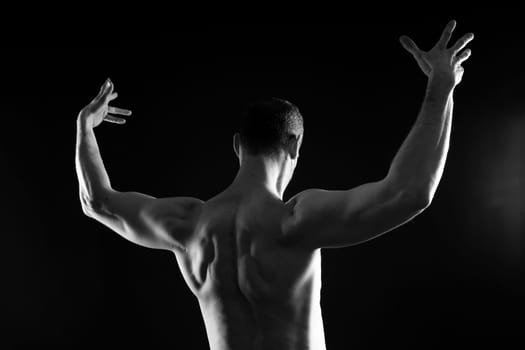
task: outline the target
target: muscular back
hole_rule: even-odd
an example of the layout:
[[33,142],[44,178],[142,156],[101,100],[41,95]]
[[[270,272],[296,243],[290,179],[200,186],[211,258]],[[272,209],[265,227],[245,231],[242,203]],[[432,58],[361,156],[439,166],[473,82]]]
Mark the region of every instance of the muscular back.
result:
[[233,349],[324,349],[324,338],[320,306],[321,270],[320,251],[300,248],[291,237],[286,237],[281,229],[283,221],[290,214],[286,204],[266,193],[249,197],[224,192],[203,204],[196,218],[195,230],[184,251],[176,251],[177,260],[188,285],[199,301],[212,350]]
[[188,285],[198,299],[212,350],[261,349],[325,349],[320,303],[321,271],[320,248],[348,247],[375,238],[407,222],[423,211],[428,205],[424,195],[408,188],[400,186],[396,178],[387,177],[382,180],[364,184],[345,191],[330,191],[319,189],[309,189],[297,194],[285,204],[271,193],[248,189],[243,193],[228,189],[205,203],[197,198],[181,197],[155,199],[139,193],[110,191],[105,194],[104,205],[84,211],[132,242],[151,248],[168,249],[175,252],[182,273]]

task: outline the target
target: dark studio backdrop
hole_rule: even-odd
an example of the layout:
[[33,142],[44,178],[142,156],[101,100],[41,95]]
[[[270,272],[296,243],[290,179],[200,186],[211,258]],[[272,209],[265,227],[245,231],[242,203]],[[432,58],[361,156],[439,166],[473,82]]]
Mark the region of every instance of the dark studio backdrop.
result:
[[[414,122],[422,102],[426,80],[413,58],[399,45],[399,35],[408,34],[425,51],[434,44],[451,16],[407,18],[371,18],[368,23],[290,25],[283,24],[210,26],[168,30],[154,36],[112,38],[108,42],[66,36],[48,37],[37,33],[4,47],[0,151],[3,187],[0,321],[3,348],[34,348],[43,345],[65,348],[138,345],[150,349],[174,348],[184,342],[186,349],[207,349],[207,339],[198,304],[185,285],[172,253],[135,246],[81,212],[74,162],[76,116],[97,93],[101,84],[110,76],[120,96],[113,105],[134,110],[125,125],[104,123],[94,130],[114,189],[147,193],[157,197],[193,196],[206,200],[229,186],[239,166],[231,145],[240,112],[247,101],[258,96],[280,96],[298,105],[305,119],[305,135],[295,176],[284,195],[284,200],[307,188],[346,189],[382,178]],[[499,18],[497,27],[484,16],[455,16],[458,23],[453,41],[469,30],[476,34],[462,83],[456,89],[452,133],[446,168],[432,205],[413,221],[377,239],[356,247],[323,251],[322,307],[328,349],[373,349],[384,345],[421,348],[490,345],[505,346],[517,338],[522,319],[517,302],[520,275],[519,138],[525,115],[522,65],[523,41],[516,40],[505,18]]]

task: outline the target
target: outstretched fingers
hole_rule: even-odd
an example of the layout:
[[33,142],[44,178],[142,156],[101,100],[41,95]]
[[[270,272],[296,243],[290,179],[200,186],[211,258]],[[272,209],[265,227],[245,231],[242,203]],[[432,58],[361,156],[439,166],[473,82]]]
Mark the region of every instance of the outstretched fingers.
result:
[[456,63],[460,65],[461,64],[468,59],[471,55],[471,50],[469,49],[465,49],[461,54],[457,56],[456,61]]
[[103,120],[109,122],[119,124],[125,124],[126,120],[114,115],[121,115],[128,116],[132,114],[131,110],[124,109],[106,105],[111,101],[118,97],[118,93],[114,92],[114,86],[109,77],[102,86],[97,97],[93,101],[94,105],[97,110],[102,108]]
[[117,92],[113,92],[115,93],[112,93],[106,96],[105,101],[107,103],[108,103],[113,100],[117,98],[118,97],[118,93]]
[[460,51],[474,38],[474,34],[473,33],[469,33],[467,34],[466,34],[456,42],[452,48],[450,49],[453,55],[457,54]]
[[130,116],[133,112],[130,110],[120,108],[111,106],[107,106],[107,111],[104,117],[104,121],[108,121],[109,122],[118,124],[122,124],[126,123],[126,119],[120,118],[114,115],[119,115]]
[[109,122],[118,124],[122,124],[126,123],[126,120],[122,118],[119,118],[109,114],[108,114],[104,117],[104,121],[108,121]]
[[130,110],[120,108],[111,106],[108,106],[108,113],[115,114],[123,115],[128,116],[132,114],[132,111]]
[[447,46],[454,30],[456,25],[456,21],[455,20],[451,20],[446,26],[437,45],[441,49],[445,49]]

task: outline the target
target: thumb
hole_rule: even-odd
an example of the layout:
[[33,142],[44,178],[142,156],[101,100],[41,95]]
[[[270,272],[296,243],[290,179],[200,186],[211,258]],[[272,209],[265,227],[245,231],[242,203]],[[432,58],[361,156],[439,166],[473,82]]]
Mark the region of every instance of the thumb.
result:
[[402,46],[407,50],[408,50],[407,41],[407,37],[403,35],[399,37],[399,41]]
[[413,55],[418,65],[423,72],[428,76],[431,72],[432,69],[431,66],[424,56],[419,53]]
[[405,35],[402,35],[399,39],[400,42],[403,47],[404,48],[411,53],[411,54],[416,55],[418,54],[420,50],[419,49],[412,39]]

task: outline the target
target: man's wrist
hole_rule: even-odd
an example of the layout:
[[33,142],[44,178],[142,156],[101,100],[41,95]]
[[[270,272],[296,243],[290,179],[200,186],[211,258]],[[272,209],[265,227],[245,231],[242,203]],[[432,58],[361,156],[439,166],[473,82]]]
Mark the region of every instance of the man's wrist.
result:
[[77,128],[81,130],[91,130],[93,129],[92,124],[89,120],[89,119],[84,116],[82,112],[81,112],[77,118]]
[[429,77],[427,85],[425,99],[425,103],[444,103],[448,98],[452,96],[455,87],[455,83],[450,81],[448,78],[441,76],[436,75]]
[[429,76],[428,83],[428,88],[432,87],[434,88],[438,88],[441,90],[447,90],[452,91],[454,88],[456,84],[454,76],[452,76],[448,73],[442,72],[434,72]]

